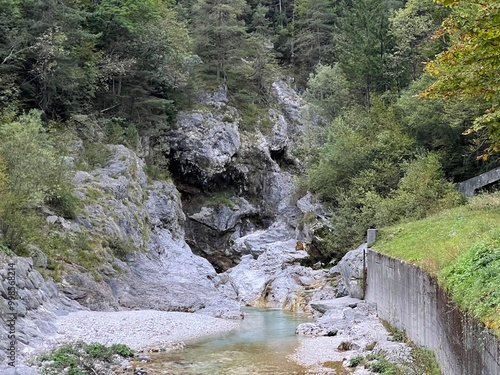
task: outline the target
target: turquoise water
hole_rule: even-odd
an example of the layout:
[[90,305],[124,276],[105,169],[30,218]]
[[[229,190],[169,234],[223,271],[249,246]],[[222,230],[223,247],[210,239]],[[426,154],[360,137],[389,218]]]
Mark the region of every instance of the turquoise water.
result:
[[240,328],[227,334],[186,345],[184,351],[173,353],[165,353],[154,355],[151,370],[154,366],[154,373],[184,375],[200,374],[229,375],[267,374],[304,374],[306,369],[290,361],[285,357],[293,352],[301,338],[295,335],[296,326],[301,323],[311,321],[307,316],[285,312],[280,310],[249,308],[244,310],[245,317]]

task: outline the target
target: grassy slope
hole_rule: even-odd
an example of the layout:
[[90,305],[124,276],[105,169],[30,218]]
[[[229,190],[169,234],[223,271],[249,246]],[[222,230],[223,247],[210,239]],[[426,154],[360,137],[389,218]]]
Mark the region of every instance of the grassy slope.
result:
[[407,261],[420,267],[431,274],[438,277],[439,283],[448,290],[453,300],[500,335],[500,192],[479,196],[471,199],[467,205],[443,212],[420,221],[406,223],[385,228],[380,231],[380,238],[373,247],[384,254]]

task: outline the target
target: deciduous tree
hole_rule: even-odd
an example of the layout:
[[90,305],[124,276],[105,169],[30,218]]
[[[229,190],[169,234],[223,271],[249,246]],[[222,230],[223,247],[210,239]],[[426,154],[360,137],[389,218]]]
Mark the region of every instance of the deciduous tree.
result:
[[477,118],[469,131],[484,132],[488,137],[490,146],[486,150],[484,157],[491,153],[500,151],[500,82],[498,73],[500,69],[500,3],[495,0],[437,0],[445,5],[452,7],[452,11],[449,17],[443,22],[443,27],[436,36],[446,35],[450,37],[451,43],[450,48],[438,55],[436,59],[428,64],[426,68],[437,80],[427,89],[423,92],[422,97],[470,97],[481,98],[489,103],[489,109],[481,116]]

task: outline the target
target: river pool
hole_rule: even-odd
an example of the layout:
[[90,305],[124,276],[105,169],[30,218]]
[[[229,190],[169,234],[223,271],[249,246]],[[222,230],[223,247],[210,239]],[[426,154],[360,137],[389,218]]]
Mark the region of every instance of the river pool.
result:
[[306,369],[287,359],[287,355],[292,354],[302,338],[295,335],[295,330],[298,325],[304,322],[311,322],[310,318],[303,314],[295,314],[275,309],[244,308],[245,318],[239,328],[226,334],[186,344],[185,348],[181,352],[161,353],[152,355],[152,362],[143,367],[151,370],[156,374],[191,375],[195,374],[232,375],[269,374],[281,375],[304,374]]

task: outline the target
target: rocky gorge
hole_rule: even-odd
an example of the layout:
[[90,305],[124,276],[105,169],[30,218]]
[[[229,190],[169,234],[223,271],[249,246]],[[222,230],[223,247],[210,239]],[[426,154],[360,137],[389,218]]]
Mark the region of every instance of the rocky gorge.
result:
[[[161,151],[168,161],[172,178],[160,181],[148,178],[144,161],[136,152],[122,145],[106,145],[106,160],[92,168],[78,168],[74,176],[75,194],[84,205],[76,219],[65,219],[44,207],[48,230],[81,246],[55,255],[61,265],[55,280],[47,276],[54,267],[40,249],[33,247],[30,258],[5,258],[0,273],[2,278],[0,307],[4,316],[11,311],[16,312],[17,368],[4,368],[3,373],[28,374],[37,373],[36,367],[27,367],[26,362],[29,357],[51,344],[50,338],[58,337],[52,344],[80,338],[65,332],[60,326],[66,317],[92,312],[137,311],[150,310],[181,313],[193,313],[237,321],[242,318],[241,306],[271,307],[322,315],[317,323],[298,327],[298,334],[318,337],[318,342],[299,348],[294,358],[318,373],[329,373],[321,365],[327,357],[308,361],[310,348],[338,346],[347,341],[353,343],[334,361],[346,361],[371,343],[387,342],[387,333],[377,321],[373,307],[359,300],[333,299],[348,295],[359,298],[359,266],[355,253],[331,270],[309,266],[310,252],[320,253],[314,231],[328,226],[324,212],[311,194],[299,188],[298,178],[304,166],[294,150],[300,150],[306,125],[302,115],[306,105],[285,81],[273,83],[272,93],[276,103],[251,131],[240,129],[242,114],[228,104],[226,88],[197,96],[199,109],[179,114],[176,125],[165,137],[166,151]],[[1,341],[0,358],[4,363],[11,353],[8,346],[9,322],[3,318],[0,327]],[[76,160],[84,150],[83,144],[76,139],[74,153],[68,161]],[[17,297],[9,299],[8,285],[14,277]],[[402,344],[379,345],[384,350],[402,350]],[[87,341],[101,338],[87,332]],[[10,274],[8,264],[15,264],[15,275]]]

